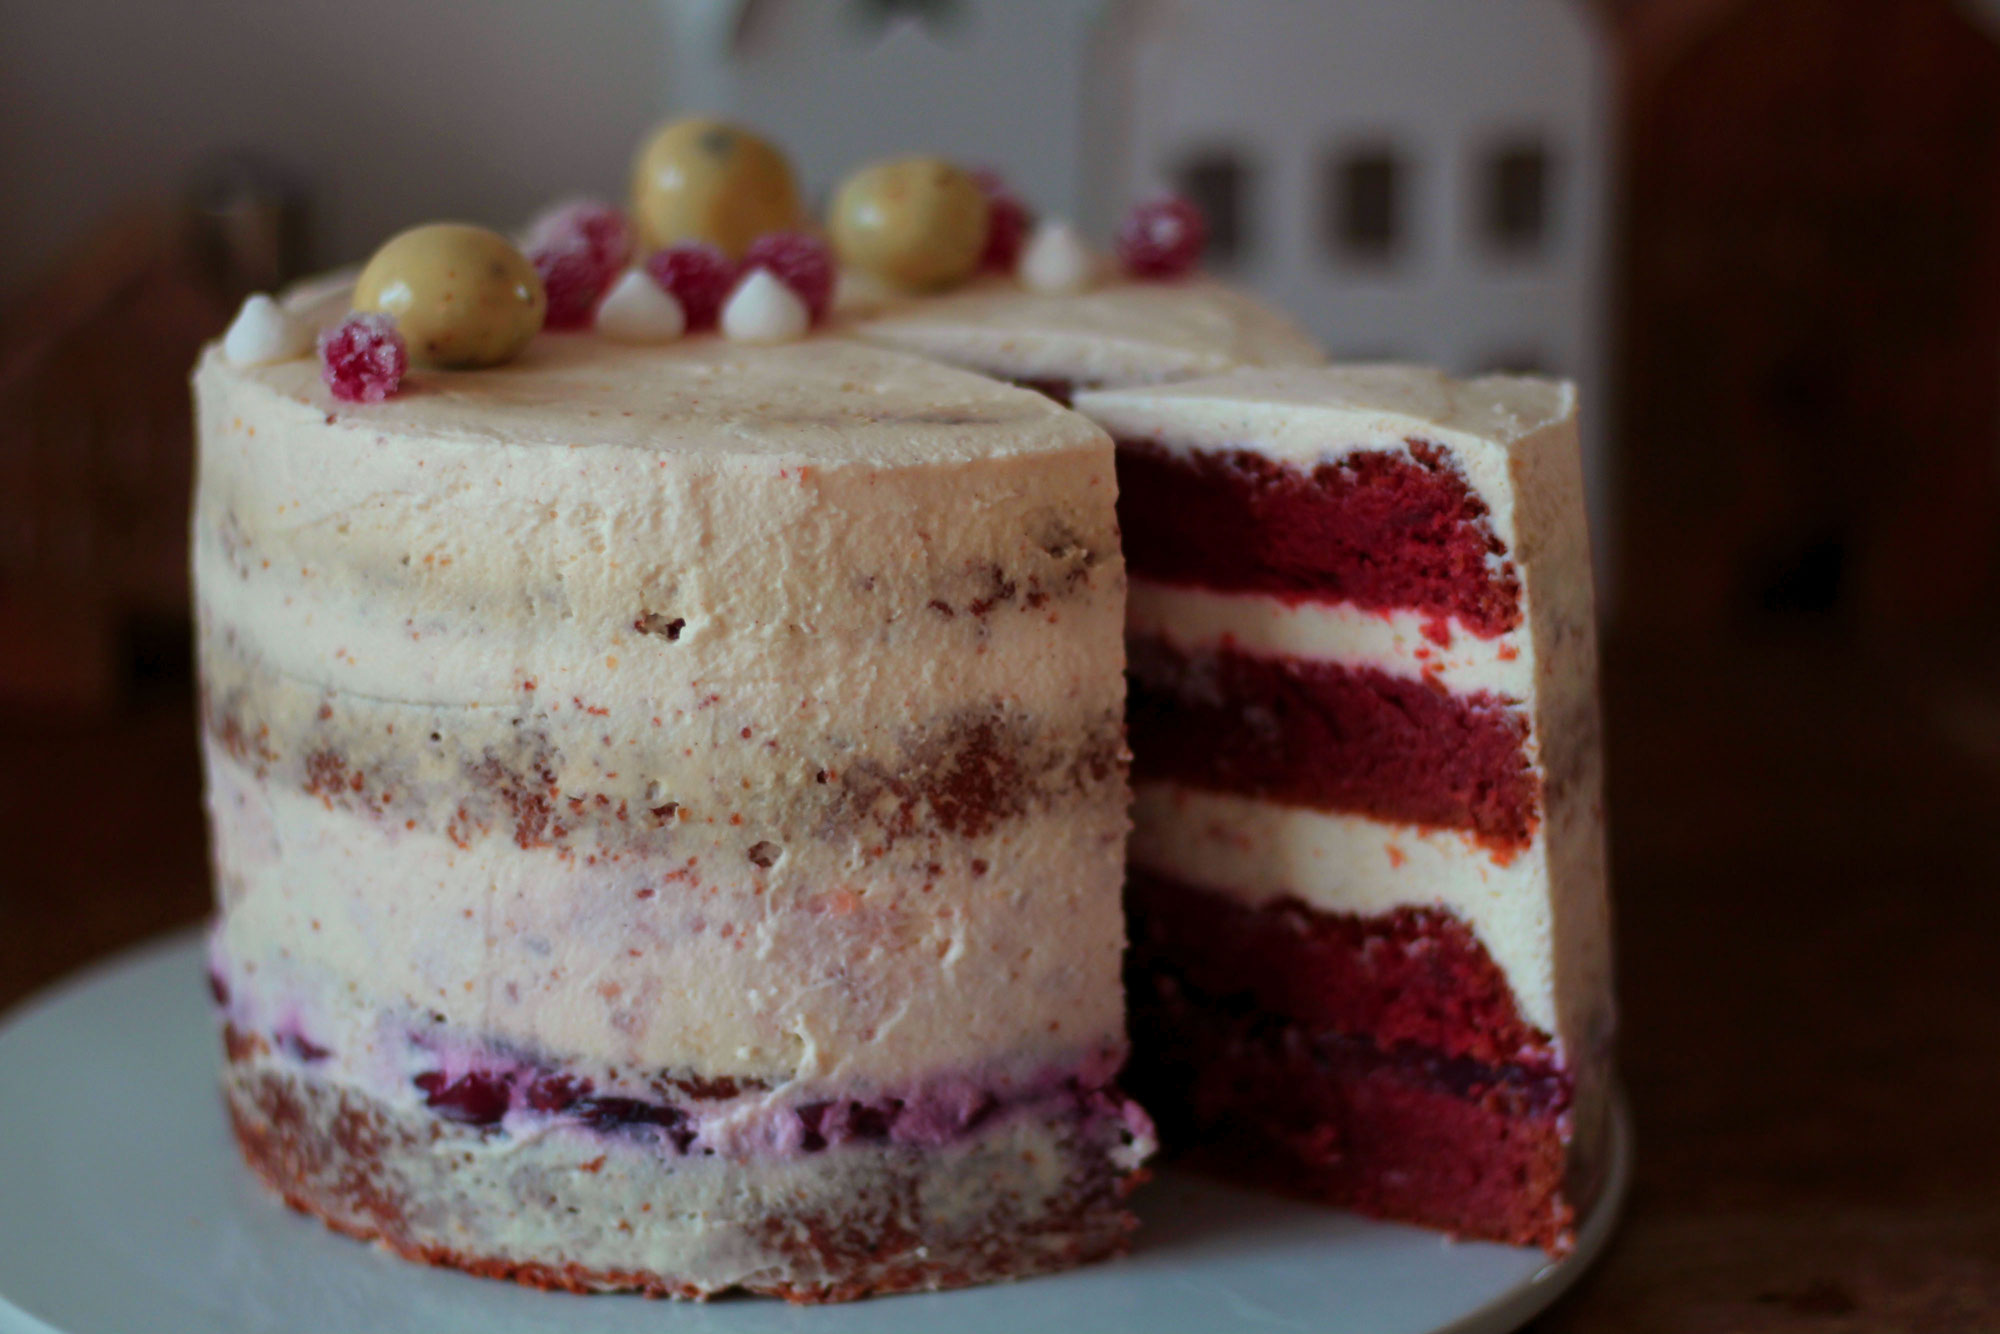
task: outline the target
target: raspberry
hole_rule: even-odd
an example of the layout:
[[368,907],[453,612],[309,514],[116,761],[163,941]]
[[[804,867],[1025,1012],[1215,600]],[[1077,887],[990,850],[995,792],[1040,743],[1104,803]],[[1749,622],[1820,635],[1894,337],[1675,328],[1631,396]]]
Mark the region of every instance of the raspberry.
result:
[[673,295],[682,305],[688,333],[716,327],[722,307],[739,276],[738,266],[716,247],[703,242],[678,244],[653,254],[646,262],[647,272],[663,290]]
[[813,324],[823,321],[831,302],[835,276],[831,254],[825,243],[815,237],[801,233],[780,232],[763,235],[751,245],[745,255],[743,267],[745,272],[762,267],[786,285],[804,302]]
[[353,314],[338,325],[323,331],[318,342],[323,380],[335,398],[350,402],[378,403],[397,393],[408,367],[407,348],[391,317],[377,313]]
[[1019,198],[1012,193],[998,173],[989,169],[982,169],[972,173],[975,182],[987,197],[989,208],[989,221],[986,245],[979,266],[983,271],[1012,272],[1016,266],[1027,235],[1034,221],[1033,216]]
[[542,278],[548,299],[545,327],[552,329],[575,329],[589,326],[599,301],[629,260],[633,249],[633,233],[622,212],[610,206],[592,201],[579,201],[553,209],[531,224],[528,235],[528,257]]
[[1134,206],[1118,229],[1114,247],[1120,260],[1129,274],[1141,278],[1167,278],[1181,276],[1196,267],[1207,241],[1207,225],[1199,210],[1184,197],[1163,195]]

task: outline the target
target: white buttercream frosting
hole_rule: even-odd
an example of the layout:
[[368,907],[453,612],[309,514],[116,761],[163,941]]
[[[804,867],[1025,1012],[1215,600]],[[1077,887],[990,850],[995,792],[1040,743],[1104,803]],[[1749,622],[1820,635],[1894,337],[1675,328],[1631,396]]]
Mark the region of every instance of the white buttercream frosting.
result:
[[[1132,635],[1156,638],[1185,653],[1231,649],[1268,658],[1293,658],[1336,663],[1407,678],[1431,681],[1457,694],[1484,692],[1512,701],[1526,700],[1534,687],[1534,659],[1531,638],[1519,630],[1484,639],[1454,617],[1439,618],[1406,609],[1379,611],[1344,602],[1312,602],[1259,593],[1236,593],[1171,585],[1133,577],[1130,588],[1126,626]],[[1440,623],[1445,630],[1442,643],[1430,633]]]
[[[1119,889],[1125,805],[1116,759],[1123,591],[1109,438],[1035,394],[834,337],[757,350],[712,338],[642,348],[599,338],[542,336],[506,367],[413,375],[403,396],[365,408],[334,401],[305,362],[244,369],[211,352],[196,371],[201,449],[194,546],[221,916],[217,951],[247,989],[290,998],[315,1041],[393,1085],[409,1071],[368,1065],[383,1026],[422,1021],[554,1061],[751,1076],[779,1089],[896,1087],[926,1072],[1043,1064],[1122,1044]],[[345,292],[318,288],[296,313],[310,327],[345,311]]]
[[1119,281],[1078,293],[1035,293],[1005,279],[976,283],[949,295],[912,300],[853,326],[857,337],[1007,379],[1057,381],[1078,385],[1140,385],[1213,374],[1241,365],[1314,365],[1324,361],[1324,351],[1287,317],[1236,288],[1207,279],[1166,282]]

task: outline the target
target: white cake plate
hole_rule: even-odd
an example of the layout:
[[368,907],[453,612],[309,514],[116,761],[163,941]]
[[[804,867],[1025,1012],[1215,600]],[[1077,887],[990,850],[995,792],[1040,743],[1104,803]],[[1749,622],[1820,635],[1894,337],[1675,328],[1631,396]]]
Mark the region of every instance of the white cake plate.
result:
[[1538,1251],[1446,1240],[1434,1234],[1245,1191],[1167,1169],[1134,1200],[1144,1223],[1130,1257],[1057,1276],[1006,1285],[807,1309],[747,1297],[691,1306],[632,1297],[553,1294],[405,1263],[291,1212],[261,1191],[237,1158],[214,1087],[215,1045],[198,940],[186,933],[118,957],[15,1011],[0,1030],[0,1334],[119,1334],[184,1330],[217,1334],[418,1334],[637,1331],[708,1334],[952,1332],[956,1334],[1095,1334],[1251,1331],[1490,1334],[1516,1328],[1563,1293],[1606,1244],[1630,1174],[1630,1124],[1620,1106],[1607,1189],[1567,1259],[1552,1264]]

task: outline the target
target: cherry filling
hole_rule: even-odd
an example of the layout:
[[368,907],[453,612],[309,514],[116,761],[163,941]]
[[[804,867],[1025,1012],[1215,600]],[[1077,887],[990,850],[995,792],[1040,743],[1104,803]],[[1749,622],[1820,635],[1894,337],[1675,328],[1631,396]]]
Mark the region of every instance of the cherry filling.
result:
[[1406,451],[1359,451],[1307,471],[1247,450],[1174,452],[1147,441],[1120,441],[1118,452],[1119,514],[1128,566],[1135,575],[1166,583],[1265,593],[1303,600],[1346,601],[1371,610],[1415,609],[1433,617],[1455,617],[1474,633],[1490,639],[1521,623],[1519,579],[1481,501],[1441,447],[1411,440]]
[[[500,1125],[512,1112],[524,1112],[605,1134],[662,1140],[678,1155],[694,1152],[703,1127],[700,1103],[726,1102],[770,1088],[755,1078],[662,1074],[649,1081],[653,1096],[598,1092],[589,1078],[522,1063],[468,1069],[454,1076],[435,1069],[414,1075],[412,1083],[439,1119],[485,1129]],[[978,1082],[951,1078],[927,1085],[907,1097],[818,1100],[775,1113],[796,1123],[792,1134],[780,1123],[771,1142],[810,1153],[852,1144],[946,1145],[1009,1108],[1033,1105],[1050,1113],[1142,1123],[1146,1120],[1110,1082],[1117,1060],[1044,1072],[1038,1077],[989,1088]],[[231,1061],[247,1061],[273,1048],[309,1065],[327,1059],[330,1051],[291,1031],[267,1040],[225,1024],[225,1048]]]
[[432,1071],[417,1075],[412,1082],[426,1095],[426,1103],[443,1118],[473,1125],[488,1125],[496,1123],[504,1117],[511,1103],[513,1078],[511,1074],[474,1071],[448,1081],[442,1072]]
[[[417,1075],[413,1082],[440,1118],[483,1128],[497,1125],[516,1106],[603,1133],[638,1135],[658,1130],[679,1154],[688,1154],[701,1134],[697,1113],[671,1102],[624,1095],[596,1093],[590,1080],[562,1073],[507,1070],[473,1070],[451,1080],[436,1070]],[[975,1129],[1006,1106],[995,1092],[955,1085],[921,1094],[912,1099],[826,1100],[803,1104],[789,1113],[798,1124],[797,1148],[810,1153],[850,1143],[941,1145]],[[1103,1082],[1070,1075],[1049,1083],[1033,1083],[1011,1089],[1011,1103],[1050,1102],[1069,1105],[1077,1115],[1126,1115],[1127,1101]],[[704,1087],[728,1086],[726,1098],[758,1083],[725,1079],[693,1082]],[[657,1089],[688,1087],[689,1080],[654,1081]]]
[[1519,849],[1531,840],[1538,816],[1538,783],[1526,757],[1527,719],[1511,702],[1485,692],[1454,696],[1421,681],[1325,661],[1257,656],[1230,648],[1184,652],[1156,638],[1136,636],[1129,640],[1128,725],[1136,779],[1158,779],[1386,820],[1468,830],[1499,849]]

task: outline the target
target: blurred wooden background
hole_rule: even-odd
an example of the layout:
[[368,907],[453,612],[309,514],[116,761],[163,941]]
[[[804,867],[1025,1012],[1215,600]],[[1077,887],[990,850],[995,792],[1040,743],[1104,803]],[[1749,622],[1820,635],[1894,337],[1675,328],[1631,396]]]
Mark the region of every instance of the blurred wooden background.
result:
[[[1620,69],[1614,351],[1620,603],[1605,659],[1625,1075],[1639,1122],[1639,1171],[1629,1219],[1602,1268],[1538,1327],[1548,1330],[2000,1330],[2000,952],[2000,602],[2000,50],[1993,27],[1953,0],[1626,0],[1604,6]],[[296,265],[310,201],[282,175],[237,162],[190,186],[188,200],[136,201],[0,310],[0,795],[10,852],[0,876],[0,1005],[113,948],[201,917],[207,897],[186,632],[187,367],[245,291],[272,286]]]

